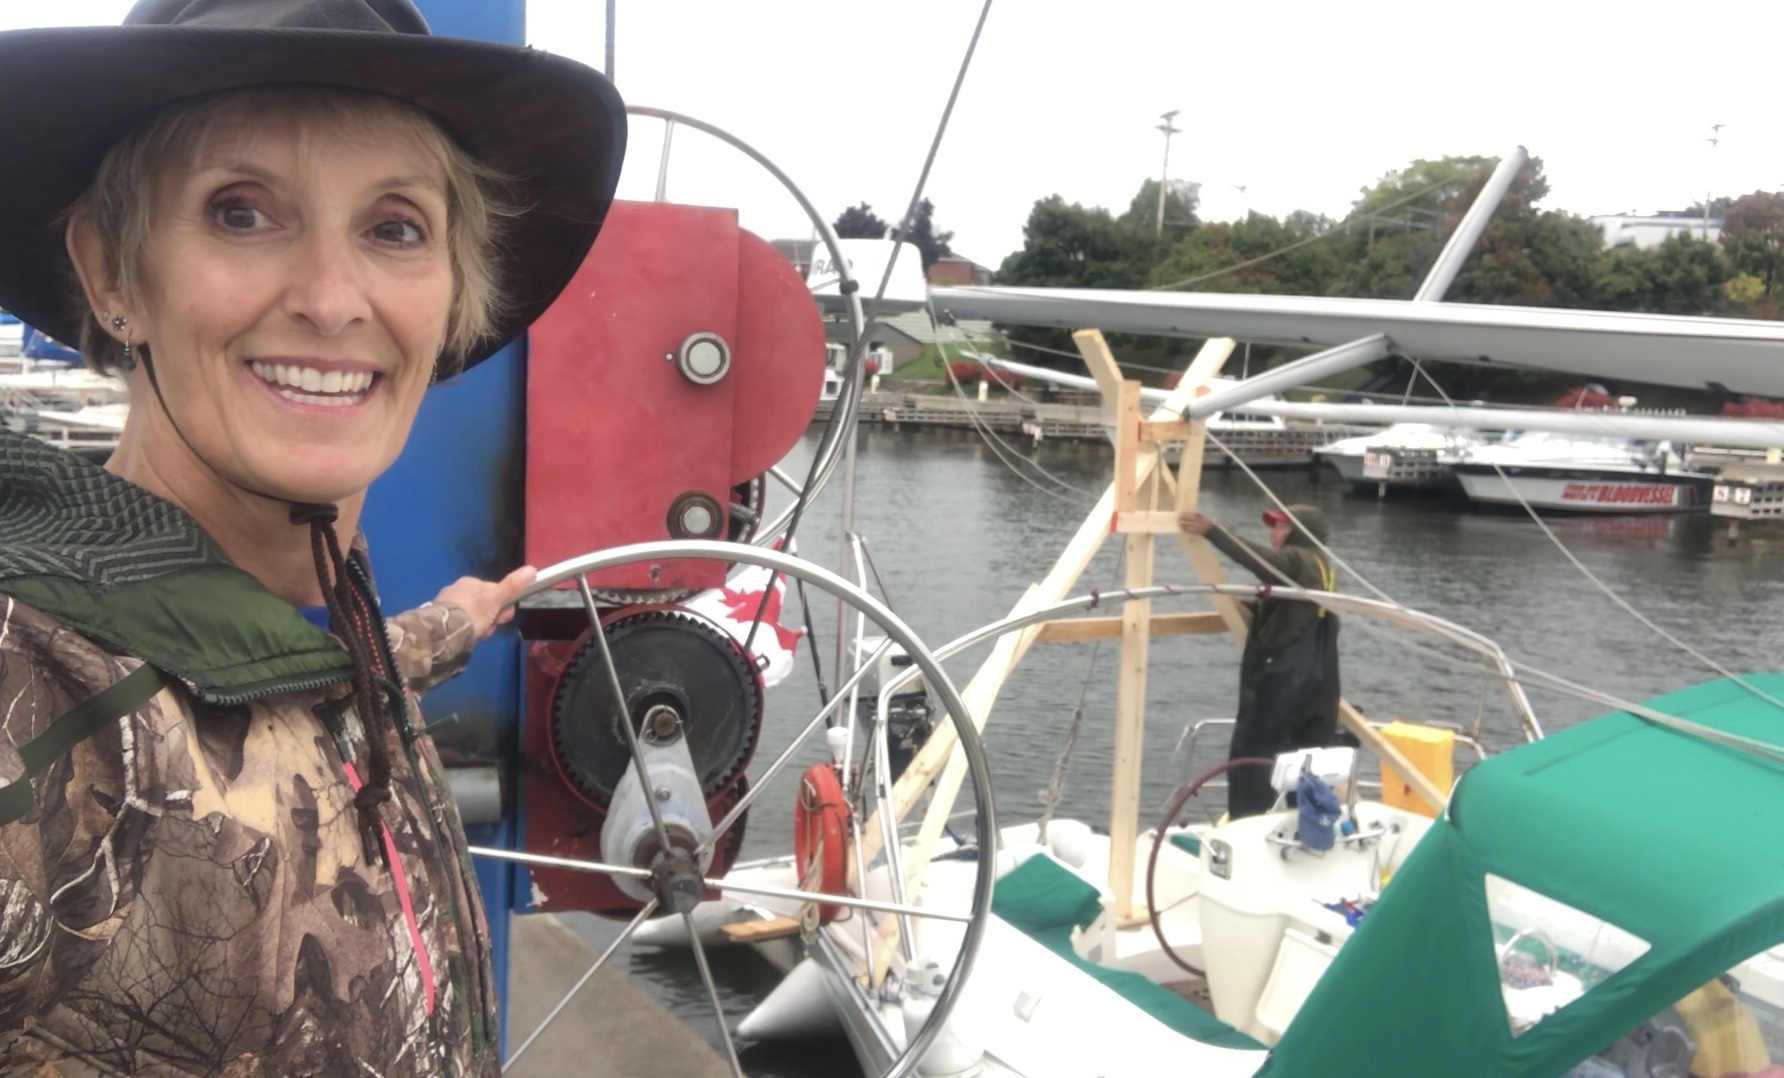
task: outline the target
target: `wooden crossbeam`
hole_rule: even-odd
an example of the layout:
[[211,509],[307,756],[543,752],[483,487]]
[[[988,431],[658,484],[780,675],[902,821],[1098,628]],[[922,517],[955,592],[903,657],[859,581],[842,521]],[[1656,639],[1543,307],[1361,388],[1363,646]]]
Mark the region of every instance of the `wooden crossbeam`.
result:
[[[1065,643],[1119,638],[1121,634],[1122,618],[1118,616],[1102,616],[1054,620],[1043,623],[1035,643]],[[1154,614],[1148,623],[1153,637],[1220,633],[1227,631],[1224,622],[1216,612],[1193,612],[1189,613]]]
[[1137,509],[1125,512],[1117,511],[1112,522],[1112,531],[1118,534],[1172,535],[1179,531],[1178,514],[1173,510],[1146,510]]
[[1174,442],[1202,441],[1204,428],[1194,421],[1177,420],[1142,421],[1139,431],[1139,440],[1146,443],[1158,444]]

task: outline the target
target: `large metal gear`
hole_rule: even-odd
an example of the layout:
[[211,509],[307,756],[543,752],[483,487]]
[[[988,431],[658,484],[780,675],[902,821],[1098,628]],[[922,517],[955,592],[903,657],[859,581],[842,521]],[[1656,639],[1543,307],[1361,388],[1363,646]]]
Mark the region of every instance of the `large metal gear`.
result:
[[603,662],[598,641],[591,636],[578,649],[559,680],[553,701],[551,729],[554,750],[564,775],[592,802],[605,808],[632,760],[628,742],[618,723],[627,714],[634,730],[648,737],[651,722],[679,721],[705,793],[713,795],[732,783],[753,755],[764,712],[760,680],[735,641],[707,620],[689,612],[671,608],[641,611],[608,622],[604,630],[626,701],[625,712],[614,706],[610,676]]

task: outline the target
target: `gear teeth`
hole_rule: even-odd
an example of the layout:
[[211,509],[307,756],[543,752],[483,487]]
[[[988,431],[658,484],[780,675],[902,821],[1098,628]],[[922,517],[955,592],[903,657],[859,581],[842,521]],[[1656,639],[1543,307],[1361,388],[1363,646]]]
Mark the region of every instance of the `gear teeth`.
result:
[[[703,786],[703,793],[710,797],[735,783],[749,763],[758,744],[765,713],[760,679],[745,657],[739,643],[707,619],[689,611],[671,609],[649,610],[618,619],[606,627],[612,645],[616,631],[632,630],[655,623],[674,623],[706,639],[726,656],[742,690],[748,722],[732,759]],[[589,779],[586,768],[572,764],[579,750],[567,741],[566,688],[579,685],[585,676],[606,677],[599,645],[591,638],[574,655],[555,686],[551,720],[551,735],[559,764],[559,772],[593,803],[604,806],[610,802],[612,793]]]

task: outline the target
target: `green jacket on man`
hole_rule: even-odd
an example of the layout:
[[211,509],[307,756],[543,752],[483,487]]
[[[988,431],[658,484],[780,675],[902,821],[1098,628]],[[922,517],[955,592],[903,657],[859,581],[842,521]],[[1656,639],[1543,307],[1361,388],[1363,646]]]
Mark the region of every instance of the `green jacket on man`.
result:
[[[1239,538],[1216,523],[1206,537],[1222,553],[1257,576],[1265,584],[1289,584],[1310,589],[1331,590],[1335,583],[1335,575],[1302,528],[1296,528],[1281,549]],[[1316,605],[1305,601],[1269,598],[1256,602],[1250,635],[1263,648],[1279,648],[1295,640],[1320,610]],[[1299,505],[1288,507],[1295,518],[1322,543],[1327,533],[1323,512],[1315,506]]]

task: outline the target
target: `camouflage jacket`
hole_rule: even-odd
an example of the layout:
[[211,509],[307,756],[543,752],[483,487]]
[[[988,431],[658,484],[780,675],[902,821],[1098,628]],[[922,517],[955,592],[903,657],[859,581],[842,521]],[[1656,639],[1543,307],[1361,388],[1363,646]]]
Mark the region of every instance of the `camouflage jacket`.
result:
[[[422,725],[413,693],[461,669],[472,643],[469,619],[458,607],[429,605],[388,620],[384,658],[410,686],[408,713],[392,756],[394,805],[386,805],[385,843],[394,867],[366,863],[352,802],[365,733],[346,702],[350,669],[343,647],[233,566],[190,517],[172,505],[73,457],[0,432],[0,783],[22,774],[20,748],[74,706],[149,662],[168,682],[148,703],[59,756],[33,780],[31,813],[0,828],[0,1073],[184,1075],[497,1075],[496,1010],[486,924],[442,766]],[[375,611],[363,549],[356,547],[350,573]]]

